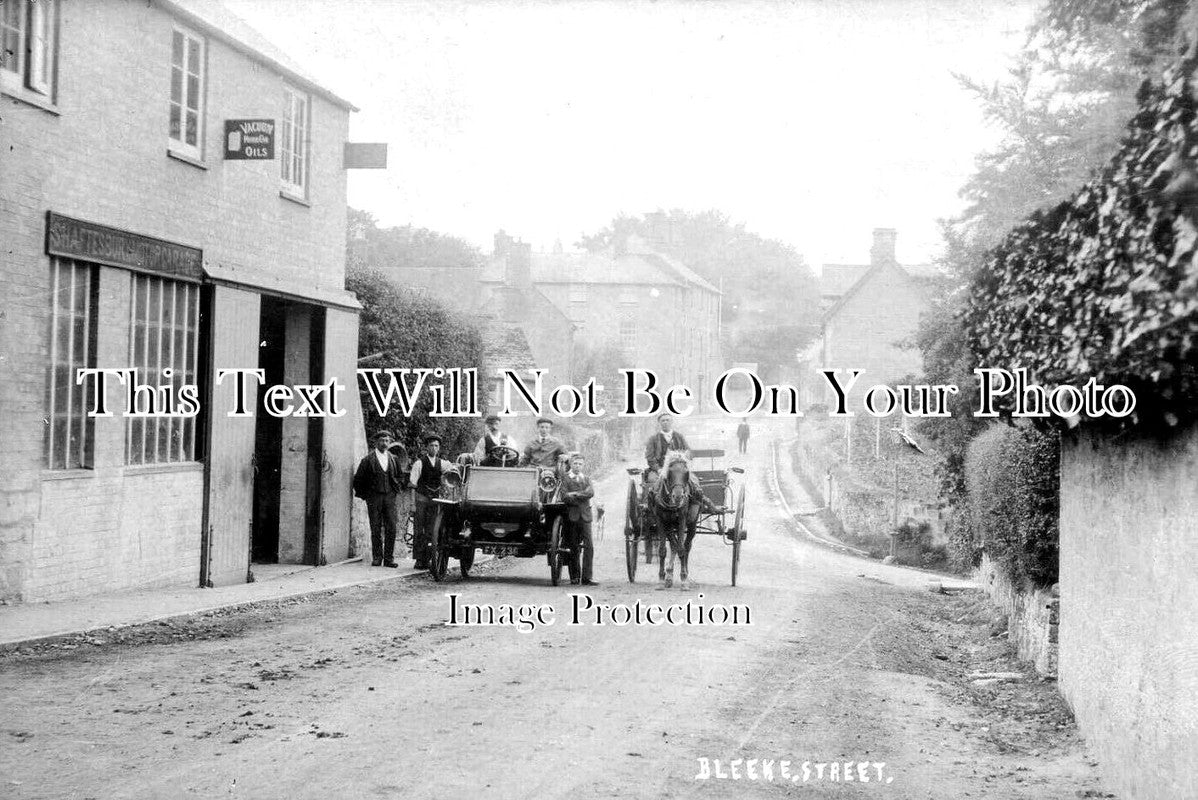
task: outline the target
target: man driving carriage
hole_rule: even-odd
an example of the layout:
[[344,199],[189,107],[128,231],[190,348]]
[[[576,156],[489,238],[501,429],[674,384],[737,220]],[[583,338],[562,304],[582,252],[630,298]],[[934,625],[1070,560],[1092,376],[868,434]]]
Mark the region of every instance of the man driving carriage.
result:
[[689,446],[685,438],[680,432],[673,430],[674,418],[669,412],[658,415],[659,431],[653,434],[646,442],[645,455],[649,471],[655,474],[662,471],[667,453],[675,452],[689,455]]
[[474,451],[474,463],[486,467],[514,467],[518,465],[519,459],[519,446],[513,437],[501,430],[502,418],[497,414],[490,414],[484,419],[485,430]]
[[649,494],[649,506],[661,531],[669,545],[668,563],[663,560],[659,572],[662,585],[667,588],[673,585],[674,563],[676,556],[680,563],[680,584],[683,589],[688,588],[688,563],[690,550],[696,533],[700,512],[716,513],[721,510],[704,493],[697,479],[691,474],[688,455],[683,452],[671,452],[663,455],[663,463],[667,465]]

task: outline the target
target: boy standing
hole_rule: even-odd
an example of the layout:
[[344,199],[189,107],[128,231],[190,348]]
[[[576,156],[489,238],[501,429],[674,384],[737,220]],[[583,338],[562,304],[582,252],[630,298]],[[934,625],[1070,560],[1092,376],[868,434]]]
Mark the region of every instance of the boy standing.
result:
[[567,508],[567,524],[571,532],[571,540],[580,552],[581,562],[581,576],[578,561],[571,559],[569,566],[571,584],[591,586],[599,585],[592,578],[594,548],[592,530],[593,517],[591,503],[594,493],[590,478],[585,473],[585,457],[578,452],[569,457],[568,470],[562,481],[562,495]]

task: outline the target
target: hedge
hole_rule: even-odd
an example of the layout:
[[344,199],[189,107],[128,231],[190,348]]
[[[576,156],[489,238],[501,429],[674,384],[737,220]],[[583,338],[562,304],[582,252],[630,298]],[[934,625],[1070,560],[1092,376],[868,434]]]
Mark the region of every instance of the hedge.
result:
[[1124,384],[1137,393],[1138,412],[1115,425],[1169,428],[1198,417],[1198,127],[1194,74],[1198,64],[1198,48],[1192,48],[1167,73],[1162,84],[1145,83],[1138,92],[1139,111],[1130,122],[1117,154],[1094,179],[1080,188],[1068,201],[1031,216],[993,249],[971,284],[964,320],[970,347],[981,366],[1026,367],[1038,383],[1083,385],[1092,375],[1101,385]]
[[1056,433],[996,424],[971,441],[967,455],[965,471],[970,521],[975,540],[1017,583],[1027,581],[1040,587],[1055,583],[1058,577],[1059,439]]

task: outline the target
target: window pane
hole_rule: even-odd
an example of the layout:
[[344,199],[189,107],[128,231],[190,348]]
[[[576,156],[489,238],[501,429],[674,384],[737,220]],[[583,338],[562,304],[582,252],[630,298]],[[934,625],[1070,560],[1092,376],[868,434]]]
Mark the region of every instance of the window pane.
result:
[[186,105],[189,110],[198,110],[199,86],[199,80],[198,76],[192,75],[188,75],[187,80],[187,100]]
[[182,104],[182,73],[179,68],[173,67],[171,71],[171,102],[174,104]]
[[183,55],[184,43],[183,36],[179,31],[174,31],[172,41],[172,65],[181,67],[183,63]]
[[188,59],[187,68],[190,73],[198,75],[200,70],[200,45],[199,41],[192,39],[188,39]]
[[197,135],[198,124],[196,112],[188,110],[186,118],[187,122],[185,137],[185,142],[189,145],[196,145],[198,140]]

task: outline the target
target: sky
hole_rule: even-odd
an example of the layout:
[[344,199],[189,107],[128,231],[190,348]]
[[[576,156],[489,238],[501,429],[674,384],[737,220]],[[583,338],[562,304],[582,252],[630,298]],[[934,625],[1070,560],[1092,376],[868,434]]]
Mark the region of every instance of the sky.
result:
[[413,225],[457,235],[489,251],[493,234],[501,228],[543,250],[598,230],[619,213],[636,214],[657,209],[722,210],[754,232],[792,244],[812,264],[867,261],[872,227],[896,227],[900,262],[925,263],[940,252],[937,220],[960,211],[959,188],[972,171],[975,154],[995,143],[998,132],[986,126],[976,101],[958,84],[954,72],[990,82],[1001,77],[1020,48],[1036,5],[1028,0],[807,0],[795,2],[391,2],[363,0],[224,0],[226,5],[305,67],[306,71],[362,109],[351,118],[351,140],[389,143],[388,170],[349,172],[349,204],[372,213],[383,225]]

